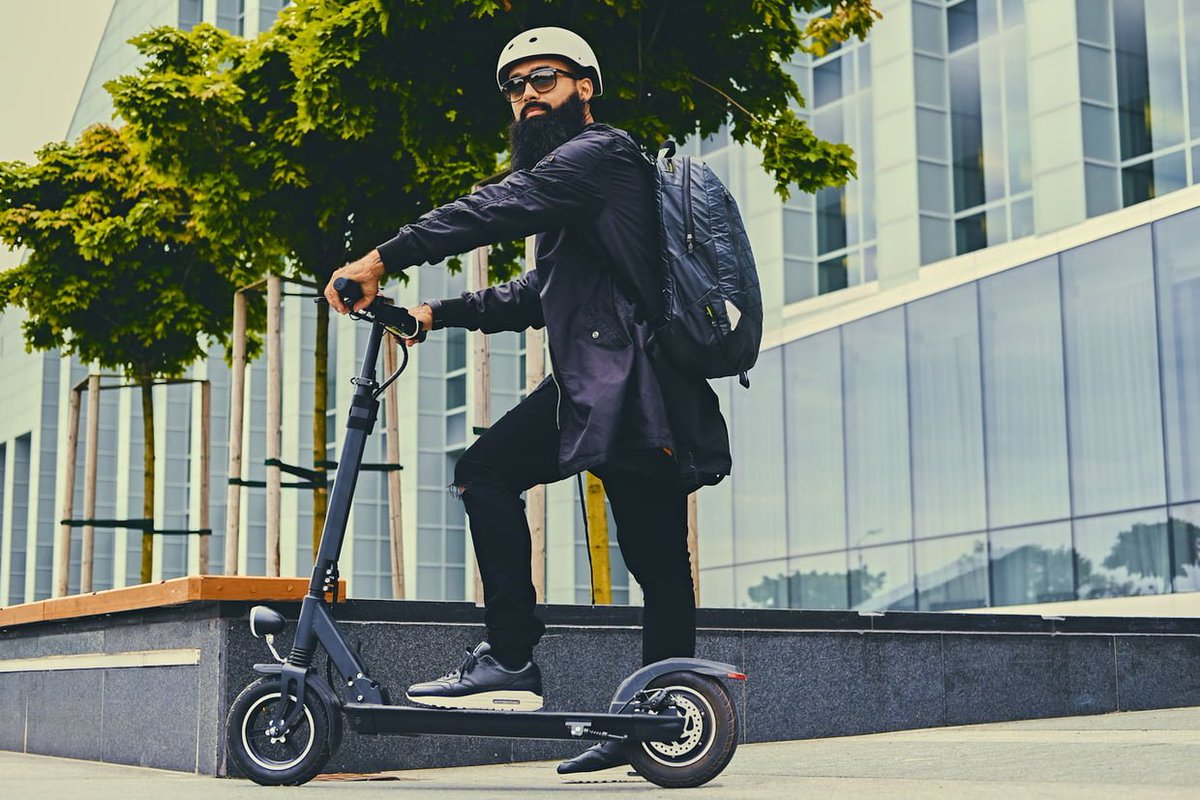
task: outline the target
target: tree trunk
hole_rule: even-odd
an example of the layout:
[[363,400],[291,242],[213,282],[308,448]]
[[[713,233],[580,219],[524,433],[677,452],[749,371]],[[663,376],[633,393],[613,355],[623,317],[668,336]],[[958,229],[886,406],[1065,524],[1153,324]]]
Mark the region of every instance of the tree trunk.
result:
[[312,555],[315,563],[327,511],[328,493],[325,462],[328,458],[326,443],[327,439],[327,402],[329,341],[329,306],[324,303],[317,303],[316,341],[314,351],[313,459],[314,469],[318,475],[318,484],[313,494],[312,539]]
[[[138,376],[138,382],[141,392],[143,419],[144,449],[143,456],[144,471],[143,476],[143,518],[150,520],[154,520],[155,500],[155,435],[153,397],[153,378],[148,375]],[[141,583],[150,583],[152,576],[153,554],[153,531],[145,530],[142,536]]]

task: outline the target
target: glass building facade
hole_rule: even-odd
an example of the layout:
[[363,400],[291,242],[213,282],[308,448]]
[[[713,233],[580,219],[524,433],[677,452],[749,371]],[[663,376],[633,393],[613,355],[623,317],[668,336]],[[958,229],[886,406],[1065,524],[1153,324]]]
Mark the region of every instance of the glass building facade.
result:
[[1200,6],[1187,0],[1079,0],[1079,53],[1089,215],[1133,204],[1196,183],[1200,138]]
[[736,456],[730,491],[701,500],[703,588],[706,604],[772,607],[936,610],[1200,590],[1200,342],[1195,325],[1200,315],[1200,208],[1126,230],[895,305],[763,351],[754,373],[754,392],[727,391]]

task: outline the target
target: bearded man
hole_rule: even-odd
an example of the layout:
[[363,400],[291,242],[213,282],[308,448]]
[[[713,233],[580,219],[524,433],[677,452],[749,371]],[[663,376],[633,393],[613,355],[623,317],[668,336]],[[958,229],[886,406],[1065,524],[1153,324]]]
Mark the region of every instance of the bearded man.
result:
[[[588,469],[601,478],[614,515],[622,556],[644,593],[642,663],[695,655],[695,604],[687,544],[686,499],[689,492],[722,479],[730,470],[729,436],[715,395],[704,379],[683,375],[656,352],[651,341],[652,324],[662,313],[662,278],[653,169],[628,133],[595,121],[591,102],[603,92],[602,74],[592,49],[579,35],[561,28],[537,28],[518,35],[500,52],[496,80],[513,113],[510,131],[512,172],[502,180],[421,216],[366,256],[336,271],[324,294],[338,312],[348,312],[332,285],[338,277],[358,281],[364,293],[356,309],[372,302],[382,276],[490,244],[537,234],[536,268],[513,281],[449,299],[429,301],[409,310],[426,331],[457,326],[489,333],[546,327],[552,375],[478,438],[457,462],[452,490],[464,503],[484,589],[486,638],[459,667],[441,678],[408,688],[410,702],[441,707],[534,710],[542,708],[542,680],[532,652],[546,628],[535,614],[530,538],[521,493],[535,485],[552,483]],[[628,763],[621,743],[604,742],[559,766],[560,773],[585,772]]]

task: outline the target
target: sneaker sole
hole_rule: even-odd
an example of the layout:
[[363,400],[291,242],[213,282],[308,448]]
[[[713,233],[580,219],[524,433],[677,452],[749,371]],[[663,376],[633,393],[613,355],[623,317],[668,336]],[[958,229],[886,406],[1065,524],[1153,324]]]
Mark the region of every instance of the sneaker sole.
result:
[[537,711],[543,708],[543,697],[528,691],[493,691],[458,697],[416,696],[406,694],[407,699],[414,704],[450,709],[465,709],[511,711]]

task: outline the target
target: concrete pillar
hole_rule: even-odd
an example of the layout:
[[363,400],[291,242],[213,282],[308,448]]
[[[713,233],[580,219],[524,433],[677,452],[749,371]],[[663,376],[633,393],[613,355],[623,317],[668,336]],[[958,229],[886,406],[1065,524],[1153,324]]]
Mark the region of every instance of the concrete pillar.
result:
[[1031,153],[1033,179],[1035,232],[1043,234],[1083,221],[1087,216],[1083,155],[1082,117],[1075,3],[1064,0],[1027,0],[1026,29],[1028,38]]
[[877,227],[878,276],[881,290],[916,279],[921,262],[921,222],[919,208],[917,130],[917,113],[915,93],[915,58],[913,39],[914,9],[910,0],[885,0],[876,4],[883,16],[870,33],[873,104],[874,108],[875,200]]

